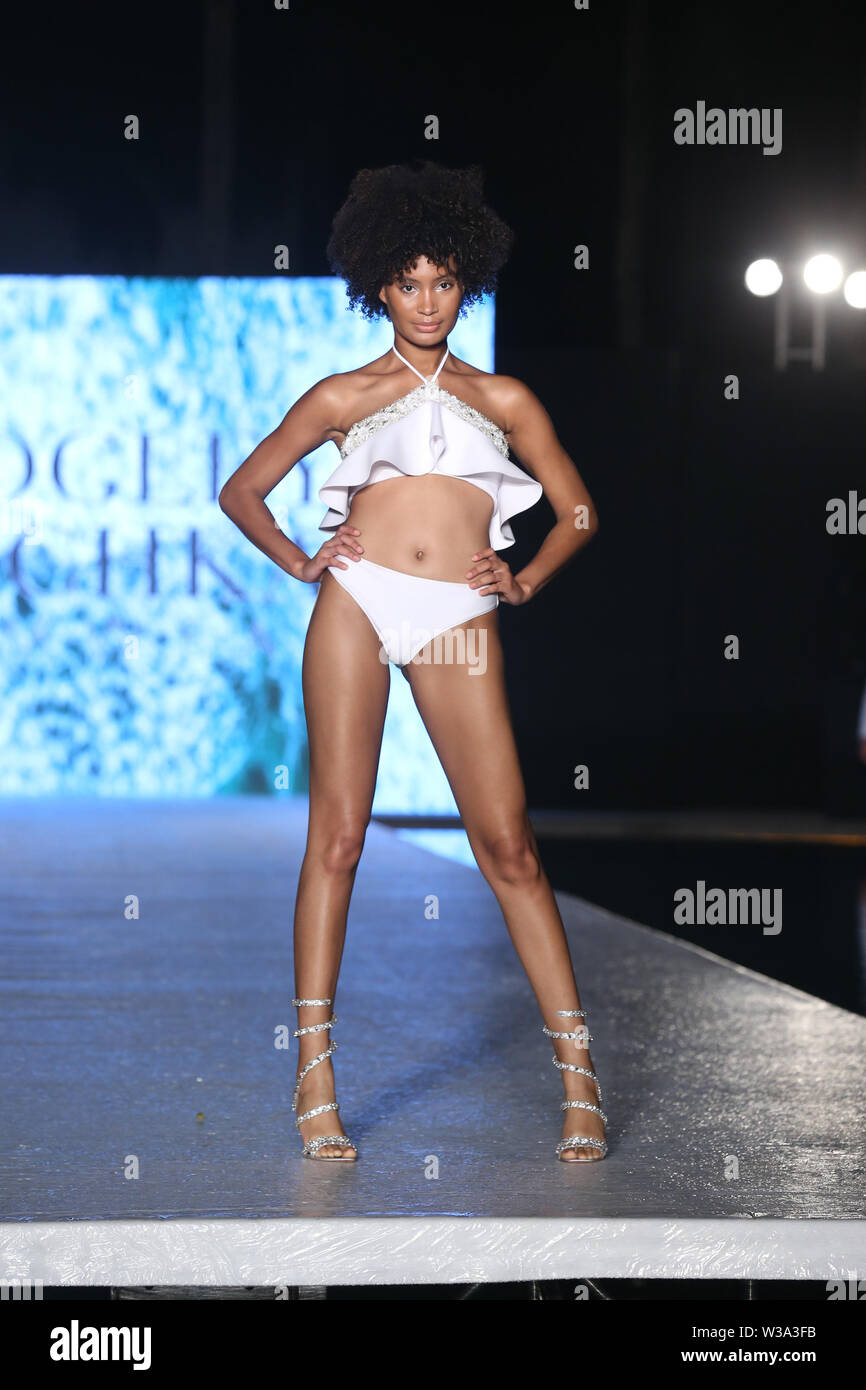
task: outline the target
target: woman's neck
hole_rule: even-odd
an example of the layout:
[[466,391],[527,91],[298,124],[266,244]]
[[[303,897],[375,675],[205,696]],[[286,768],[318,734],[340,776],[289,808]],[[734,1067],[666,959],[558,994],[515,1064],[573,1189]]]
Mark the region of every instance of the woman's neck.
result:
[[398,342],[396,335],[393,349],[398,359],[409,365],[421,376],[428,380],[432,377],[437,377],[449,354],[447,341],[441,341],[427,351],[415,343]]

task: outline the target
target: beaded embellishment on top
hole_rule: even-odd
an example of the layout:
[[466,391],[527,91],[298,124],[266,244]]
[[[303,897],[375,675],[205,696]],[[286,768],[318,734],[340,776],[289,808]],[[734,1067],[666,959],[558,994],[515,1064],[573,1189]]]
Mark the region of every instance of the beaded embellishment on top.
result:
[[509,450],[507,441],[502,430],[478,410],[446,390],[428,382],[420,385],[409,393],[352,425],[339,449],[340,455],[344,459],[356,448],[379,432],[383,428],[413,412],[425,398],[436,400],[464,421],[482,431],[502,456],[507,458]]

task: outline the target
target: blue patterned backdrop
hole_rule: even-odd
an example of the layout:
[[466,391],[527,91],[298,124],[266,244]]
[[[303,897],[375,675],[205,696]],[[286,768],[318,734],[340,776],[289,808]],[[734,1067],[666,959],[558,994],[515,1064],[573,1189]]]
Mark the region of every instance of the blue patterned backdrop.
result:
[[[317,587],[293,580],[248,542],[220,510],[216,500],[221,484],[307,388],[327,374],[350,369],[384,352],[394,339],[387,322],[372,325],[347,309],[344,284],[336,279],[174,279],[0,276],[0,793],[25,795],[204,796],[232,792],[275,794],[306,791],[306,751],[300,675],[303,641]],[[453,799],[403,679],[394,669],[375,807],[376,811],[453,811]],[[281,527],[310,554],[324,540],[317,489],[339,461],[335,446],[329,443],[299,462],[267,500]],[[487,300],[459,322],[449,340],[453,351],[486,371],[493,368],[493,304]]]

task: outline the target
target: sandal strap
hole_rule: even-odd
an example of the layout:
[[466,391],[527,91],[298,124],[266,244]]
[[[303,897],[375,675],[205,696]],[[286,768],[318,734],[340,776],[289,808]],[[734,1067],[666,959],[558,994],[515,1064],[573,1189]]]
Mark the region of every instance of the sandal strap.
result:
[[560,1070],[567,1070],[573,1072],[582,1074],[587,1076],[598,1084],[598,1076],[590,1069],[573,1064],[565,1063],[554,1057],[551,1062]]
[[[541,1029],[548,1037],[573,1040],[576,1048],[585,1047],[586,1043],[594,1039],[586,1026],[570,1031],[559,1031],[551,1029],[544,1024]],[[557,1015],[566,1018],[577,1018],[586,1019],[586,1010],[557,1010]]]
[[597,1106],[588,1102],[576,1100],[570,1100],[561,1103],[560,1109],[565,1110],[573,1108],[582,1108],[599,1115],[605,1124],[607,1124],[607,1117],[603,1111]]
[[557,1058],[553,1058],[553,1063],[560,1071],[565,1070],[584,1075],[594,1081],[596,1086],[599,1100],[603,1099],[599,1080],[596,1074],[592,1070],[572,1064],[564,1063],[560,1062]]
[[337,1017],[334,1013],[328,1021],[316,1024],[307,1026],[294,1030],[293,1037],[299,1037],[306,1034],[315,1033],[331,1029],[337,1021]]
[[297,1117],[294,1124],[299,1128],[304,1122],[322,1113],[339,1110],[339,1102],[333,1101],[316,1107]]
[[[357,1148],[346,1135],[326,1135],[312,1138],[303,1145],[303,1155],[314,1156],[320,1148],[326,1145],[353,1149],[357,1154]],[[330,1039],[328,1048],[307,1062],[298,1075],[292,1101],[292,1109],[296,1111],[299,1094],[303,1080],[314,1067],[329,1059],[339,1045]],[[306,1121],[324,1113],[339,1111],[339,1103],[335,1100],[315,1107],[296,1117],[295,1124],[298,1129]],[[331,1030],[338,1020],[335,1013],[327,1021],[295,1029],[293,1036],[297,1037]],[[292,1002],[295,1007],[331,1007],[331,998],[295,998]]]
[[558,1031],[550,1030],[545,1027],[543,1031],[551,1038],[574,1040],[576,1050],[585,1050],[586,1043],[595,1040],[586,1027],[572,1031]]
[[[583,1109],[598,1115],[606,1125],[607,1117],[601,1108],[602,1090],[596,1073],[589,1068],[560,1061],[555,1055],[552,1064],[559,1070],[584,1075],[594,1082],[597,1092],[598,1105],[586,1101],[568,1100],[561,1103],[560,1110]],[[570,1031],[552,1029],[544,1025],[542,1030],[550,1038],[573,1041],[577,1050],[588,1050],[588,1043],[595,1040],[585,1024]],[[561,1141],[556,1148],[557,1158],[567,1149],[586,1147],[596,1148],[604,1156],[608,1150],[607,1142],[582,1135],[571,1135]],[[556,1010],[557,1017],[569,1019],[587,1019],[586,1010]]]
[[567,1064],[561,1064],[562,1069],[581,1073],[587,1075],[594,1081],[596,1087],[598,1103],[602,1103],[603,1099],[602,1090],[597,1076],[586,1069],[568,1066]]
[[557,1156],[567,1149],[575,1148],[590,1147],[598,1149],[603,1157],[607,1152],[607,1142],[582,1135],[571,1135],[559,1142],[556,1147]]
[[307,1074],[317,1065],[323,1062],[329,1058],[337,1048],[337,1042],[331,1041],[327,1050],[319,1054],[308,1062],[302,1069],[297,1078],[292,1101],[292,1109],[296,1110],[298,1095],[303,1081]]
[[353,1142],[344,1135],[326,1135],[311,1139],[304,1146],[303,1155],[315,1155],[320,1147],[327,1145],[332,1145],[343,1148],[350,1148],[357,1153],[357,1149]]
[[[294,1031],[293,1036],[297,1038],[303,1035],[328,1030],[337,1022],[337,1016],[333,1013],[331,1018],[326,1022],[299,1028]],[[332,1002],[329,998],[314,999],[296,998],[291,1001],[295,1007],[330,1006]]]

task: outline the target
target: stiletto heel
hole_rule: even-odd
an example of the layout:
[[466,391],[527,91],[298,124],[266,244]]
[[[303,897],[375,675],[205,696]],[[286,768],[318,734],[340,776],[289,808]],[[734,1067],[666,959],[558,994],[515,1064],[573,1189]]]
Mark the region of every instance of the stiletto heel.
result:
[[[560,1141],[556,1148],[556,1155],[562,1162],[597,1161],[605,1156],[609,1148],[606,1141],[574,1133]],[[561,1103],[560,1110],[583,1109],[599,1115],[605,1125],[608,1118],[600,1108],[602,1097],[601,1088],[595,1072],[585,1067],[562,1062],[555,1056],[552,1063],[560,1070],[579,1073],[588,1077],[595,1083],[599,1105],[579,1100],[567,1100]],[[543,1031],[549,1038],[563,1038],[573,1040],[577,1050],[588,1050],[586,1044],[594,1039],[585,1026],[569,1031],[554,1031],[543,1025]],[[587,1147],[598,1150],[598,1155],[562,1159],[563,1151]],[[556,1010],[559,1017],[587,1019],[585,1010]]]
[[[357,1155],[357,1148],[346,1135],[326,1135],[315,1137],[304,1143],[302,1157],[319,1158],[318,1150],[326,1145],[350,1149]],[[303,1080],[314,1067],[330,1058],[337,1047],[337,1042],[329,1040],[328,1048],[305,1064],[298,1076],[292,1100],[292,1110],[296,1112],[298,1099]],[[317,1115],[330,1111],[339,1112],[339,1105],[335,1100],[315,1107],[295,1118],[295,1125],[300,1130],[301,1124]],[[333,1014],[328,1021],[296,1029],[293,1035],[296,1039],[304,1034],[331,1030],[337,1021],[337,1016]],[[293,999],[294,1007],[317,1006],[330,1006],[332,1001],[328,999]],[[322,1160],[356,1162],[347,1152],[339,1155],[321,1155]]]

